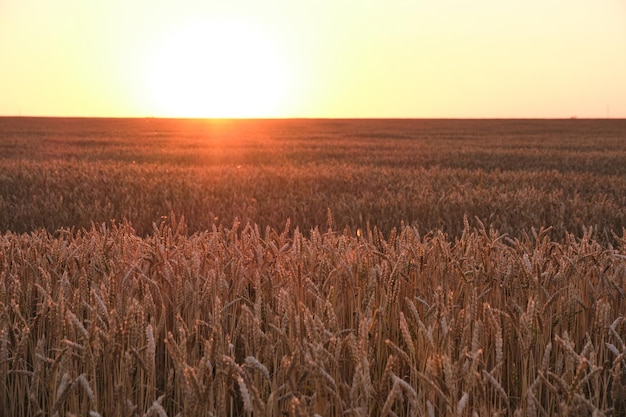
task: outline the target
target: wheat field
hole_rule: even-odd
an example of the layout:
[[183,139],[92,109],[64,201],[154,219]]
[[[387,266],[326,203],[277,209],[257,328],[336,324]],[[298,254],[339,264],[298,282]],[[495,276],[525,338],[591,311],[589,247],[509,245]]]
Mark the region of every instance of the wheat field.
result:
[[0,415],[22,416],[626,416],[626,163],[626,125],[621,121],[215,121],[0,119],[0,228]]

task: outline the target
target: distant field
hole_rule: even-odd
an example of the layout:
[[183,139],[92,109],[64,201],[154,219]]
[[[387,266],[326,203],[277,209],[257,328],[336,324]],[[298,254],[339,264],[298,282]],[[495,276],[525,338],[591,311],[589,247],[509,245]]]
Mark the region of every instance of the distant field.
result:
[[455,416],[626,416],[626,120],[244,120],[240,121],[0,118],[0,415],[23,416]]
[[336,228],[375,226],[386,233],[403,224],[416,226],[422,232],[439,229],[455,237],[461,234],[464,214],[473,225],[476,217],[487,225],[515,236],[531,227],[552,226],[556,237],[563,238],[565,231],[581,234],[583,226],[594,227],[600,239],[606,240],[626,226],[626,120],[503,120],[481,121],[445,120],[324,120],[210,121],[143,119],[4,119],[0,119],[0,230],[23,232],[43,227],[52,232],[62,227],[89,227],[92,221],[98,223],[127,219],[140,234],[150,233],[153,223],[172,213],[184,217],[191,232],[206,230],[213,225],[232,226],[236,218],[244,224],[249,222],[281,229],[288,218],[305,233],[315,226],[327,227],[327,210],[333,214]]

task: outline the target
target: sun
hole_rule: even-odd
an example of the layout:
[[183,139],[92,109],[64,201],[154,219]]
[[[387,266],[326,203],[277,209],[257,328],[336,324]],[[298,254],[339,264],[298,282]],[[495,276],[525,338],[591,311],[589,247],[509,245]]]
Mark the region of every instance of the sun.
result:
[[276,44],[271,42],[268,36],[256,28],[236,22],[200,22],[188,23],[169,33],[157,44],[149,60],[145,79],[153,107],[158,115],[173,117],[213,117],[217,118],[276,117],[289,85],[289,74],[285,60],[281,55]]

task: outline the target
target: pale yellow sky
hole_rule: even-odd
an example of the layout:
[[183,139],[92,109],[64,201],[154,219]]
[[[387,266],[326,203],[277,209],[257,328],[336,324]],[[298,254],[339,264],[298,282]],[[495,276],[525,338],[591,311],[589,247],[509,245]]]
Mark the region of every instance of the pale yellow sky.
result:
[[321,0],[315,1],[273,0],[196,1],[186,0],[110,0],[101,2],[80,0],[0,0],[0,115],[97,116],[304,117],[573,117],[626,117],[626,0],[534,0],[416,1]]

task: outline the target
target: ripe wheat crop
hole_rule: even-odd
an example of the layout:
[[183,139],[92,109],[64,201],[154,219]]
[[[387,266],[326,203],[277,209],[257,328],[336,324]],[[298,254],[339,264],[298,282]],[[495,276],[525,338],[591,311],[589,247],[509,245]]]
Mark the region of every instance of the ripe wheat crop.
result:
[[607,243],[626,226],[626,122],[620,120],[508,121],[351,120],[181,121],[164,120],[0,119],[0,231],[29,232],[42,227],[52,233],[61,228],[89,228],[92,223],[129,220],[139,235],[151,234],[152,225],[171,213],[184,217],[191,233],[209,229],[214,225],[230,228],[236,220],[280,230],[287,219],[305,233],[317,226],[326,228],[326,212],[331,209],[339,229],[347,225],[355,232],[359,228],[376,227],[386,234],[404,224],[418,228],[422,234],[438,229],[453,237],[461,236],[465,214],[472,223],[475,218],[515,238],[523,231],[552,226],[553,238],[562,240],[568,232],[581,237],[584,227],[594,227],[597,238]]
[[626,256],[624,163],[623,122],[577,121],[317,121],[108,121],[30,120],[30,131],[20,121],[0,119],[2,151],[0,178],[0,414],[15,416],[487,416],[626,416]]
[[361,237],[344,232],[313,230],[308,238],[288,226],[280,233],[248,225],[188,235],[183,224],[163,224],[150,237],[140,238],[128,224],[54,236],[42,231],[23,236],[7,232],[0,240],[0,356],[0,408],[10,415],[179,415],[400,415],[622,415],[626,410],[626,321],[626,256],[623,237],[619,248],[606,249],[593,240],[591,228],[581,240],[569,235],[561,244],[550,239],[546,230],[517,239],[467,225],[461,238],[452,241],[440,233],[423,235],[408,225],[385,238],[378,230],[366,230]]

